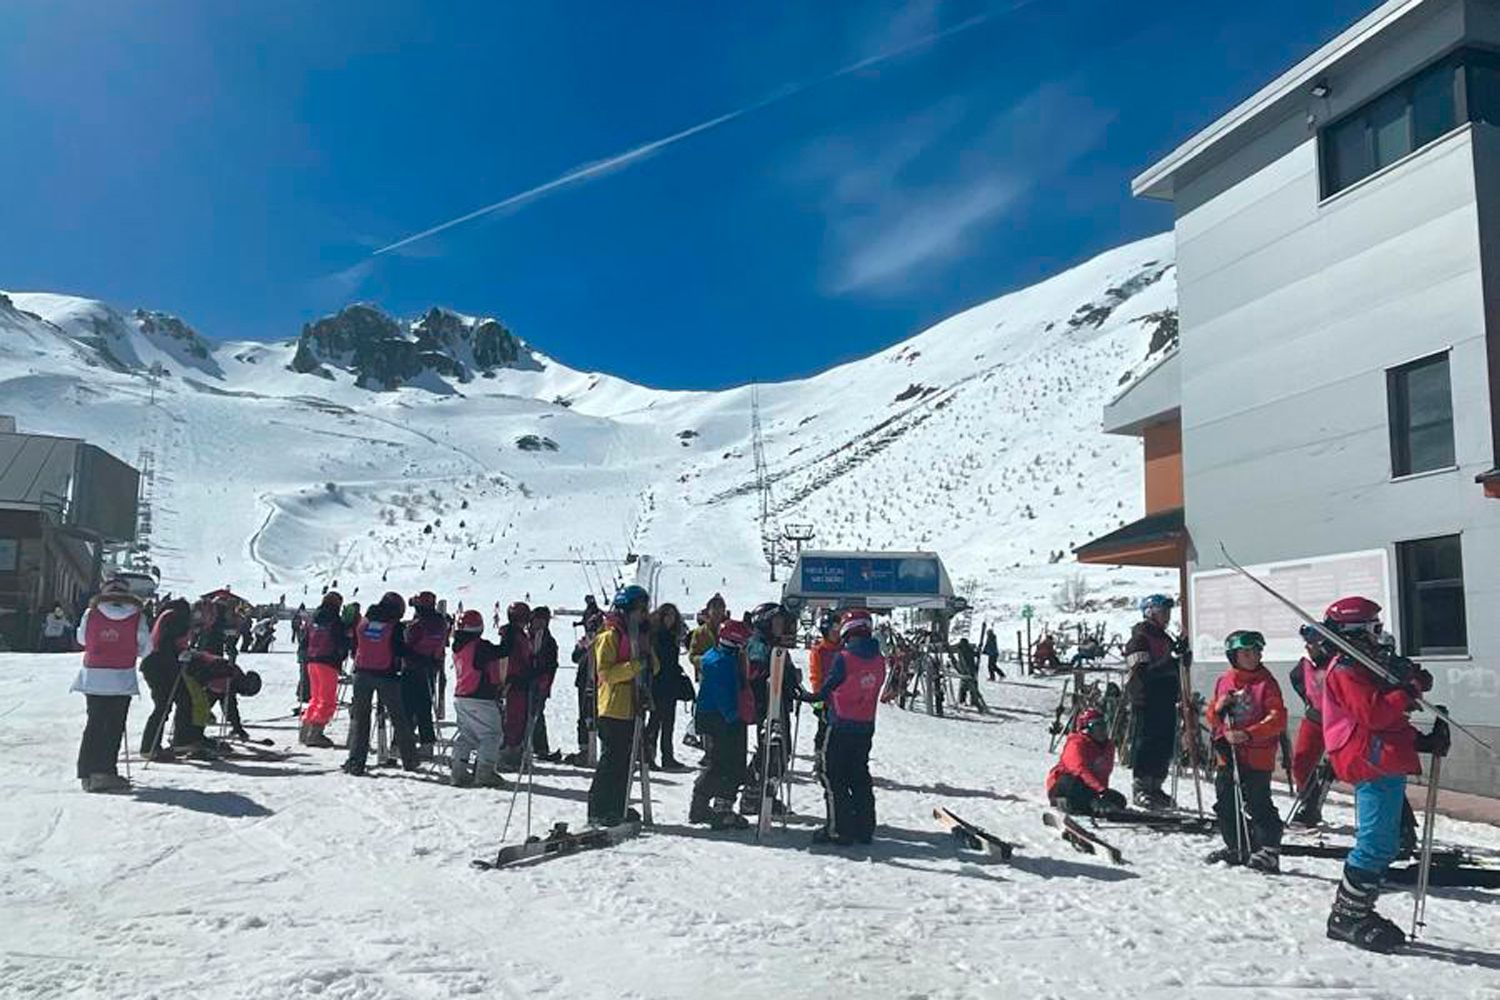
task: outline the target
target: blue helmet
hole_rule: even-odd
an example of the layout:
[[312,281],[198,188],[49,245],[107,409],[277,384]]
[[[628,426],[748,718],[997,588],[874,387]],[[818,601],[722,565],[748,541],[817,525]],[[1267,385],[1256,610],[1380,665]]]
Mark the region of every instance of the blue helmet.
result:
[[1168,596],[1160,594],[1153,594],[1141,600],[1138,605],[1140,612],[1144,615],[1148,614],[1155,610],[1162,609],[1170,611],[1176,606],[1175,600]]
[[611,605],[617,610],[623,611],[637,605],[649,608],[650,600],[648,591],[641,586],[632,584],[621,588],[615,595]]

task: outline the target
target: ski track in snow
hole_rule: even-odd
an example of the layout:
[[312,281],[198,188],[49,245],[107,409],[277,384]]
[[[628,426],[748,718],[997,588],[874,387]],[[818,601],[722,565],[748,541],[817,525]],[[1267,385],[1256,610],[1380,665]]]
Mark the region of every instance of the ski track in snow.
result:
[[[134,797],[85,796],[72,778],[83,700],[66,692],[77,655],[0,654],[0,704],[14,705],[0,733],[0,904],[0,996],[37,998],[201,996],[228,998],[649,997],[1093,997],[1500,998],[1500,892],[1434,888],[1425,939],[1440,955],[1373,956],[1324,940],[1323,926],[1340,862],[1290,857],[1278,878],[1200,863],[1212,839],[1110,829],[1129,864],[1122,868],[1072,850],[1040,823],[1053,685],[983,683],[995,714],[937,719],[882,707],[872,760],[880,824],[874,846],[845,852],[806,847],[823,802],[807,776],[812,717],[803,719],[792,819],[757,846],[749,833],[712,833],[684,824],[692,775],[655,774],[657,828],[619,846],[501,872],[475,872],[468,863],[495,850],[510,791],[449,789],[428,772],[350,779],[337,771],[343,751],[293,748],[289,760],[134,766]],[[243,657],[266,677],[264,694],[242,705],[253,734],[291,744],[298,721],[274,716],[290,703],[296,667],[288,653]],[[588,775],[560,764],[537,767],[532,829],[582,821]],[[960,857],[930,811],[939,803],[1021,846],[1011,863],[979,863]],[[564,673],[547,713],[554,745],[573,748],[572,678]],[[1441,819],[1437,838],[1500,853],[1500,830]],[[1381,909],[1402,924],[1410,918],[1410,892],[1393,889]],[[149,703],[135,701],[127,737],[137,746]],[[342,709],[329,731],[341,743],[348,724]],[[1334,823],[1353,819],[1343,801],[1329,808]],[[521,801],[511,831],[525,824]]]

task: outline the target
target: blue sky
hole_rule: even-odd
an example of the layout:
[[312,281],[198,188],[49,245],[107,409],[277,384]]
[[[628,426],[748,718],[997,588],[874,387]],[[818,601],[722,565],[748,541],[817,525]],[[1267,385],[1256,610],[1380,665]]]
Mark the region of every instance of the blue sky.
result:
[[[1374,0],[1260,0],[1253,4],[1110,0],[925,0],[866,2],[478,3],[166,0],[132,3],[6,0],[0,21],[0,289],[63,291],[175,312],[214,338],[290,339],[309,320],[358,299],[411,315],[435,303],[498,318],[560,361],[664,387],[709,387],[803,375],[889,345],[960,309],[1029,283],[1117,244],[1170,228],[1168,209],[1129,198],[1129,177],[1372,7]],[[599,169],[527,200],[377,256],[374,251],[464,214],[552,182],[590,164]],[[641,146],[741,110],[724,122],[648,151]]]

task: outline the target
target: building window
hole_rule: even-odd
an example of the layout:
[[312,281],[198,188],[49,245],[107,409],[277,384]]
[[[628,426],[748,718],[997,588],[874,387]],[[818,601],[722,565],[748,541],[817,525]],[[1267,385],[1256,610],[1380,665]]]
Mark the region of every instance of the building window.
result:
[[1400,582],[1402,649],[1408,656],[1467,654],[1466,616],[1460,535],[1397,543],[1397,563]]
[[12,573],[16,571],[18,566],[19,540],[7,538],[0,538],[0,572],[7,573]]
[[1500,126],[1500,64],[1492,62],[1475,62],[1468,66],[1467,97],[1469,108],[1469,118],[1474,121]]
[[1459,113],[1457,91],[1461,68],[1455,59],[1446,59],[1382,94],[1324,130],[1320,139],[1324,170],[1324,197],[1330,196],[1419,149],[1458,127],[1463,118]]
[[1448,353],[1443,353],[1387,371],[1388,401],[1393,477],[1400,477],[1455,466],[1455,451]]

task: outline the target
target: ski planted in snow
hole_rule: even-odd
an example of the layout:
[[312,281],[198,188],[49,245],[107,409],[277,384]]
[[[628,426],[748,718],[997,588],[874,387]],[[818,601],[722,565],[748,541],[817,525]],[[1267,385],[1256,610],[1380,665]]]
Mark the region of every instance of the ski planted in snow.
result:
[[979,853],[1002,860],[1009,860],[1016,849],[1018,845],[1005,840],[978,826],[963,819],[944,807],[936,807],[933,811],[934,818],[952,833],[961,850]]
[[1058,832],[1060,836],[1076,850],[1093,855],[1104,854],[1113,863],[1119,865],[1125,864],[1123,854],[1115,847],[1104,840],[1095,833],[1085,828],[1072,817],[1055,810],[1048,810],[1043,813],[1043,824]]
[[772,653],[767,686],[767,704],[765,720],[765,745],[762,749],[758,779],[760,783],[760,806],[757,818],[756,840],[760,841],[771,829],[779,782],[772,776],[773,764],[778,760],[784,740],[781,730],[782,691],[785,671],[786,651],[777,647]]
[[613,846],[640,834],[643,825],[637,820],[631,820],[611,827],[588,827],[578,831],[568,831],[566,823],[557,823],[545,837],[533,837],[524,842],[502,847],[494,858],[474,859],[471,863],[473,867],[484,870],[492,870],[512,866],[526,861],[545,857],[576,853],[588,850]]

